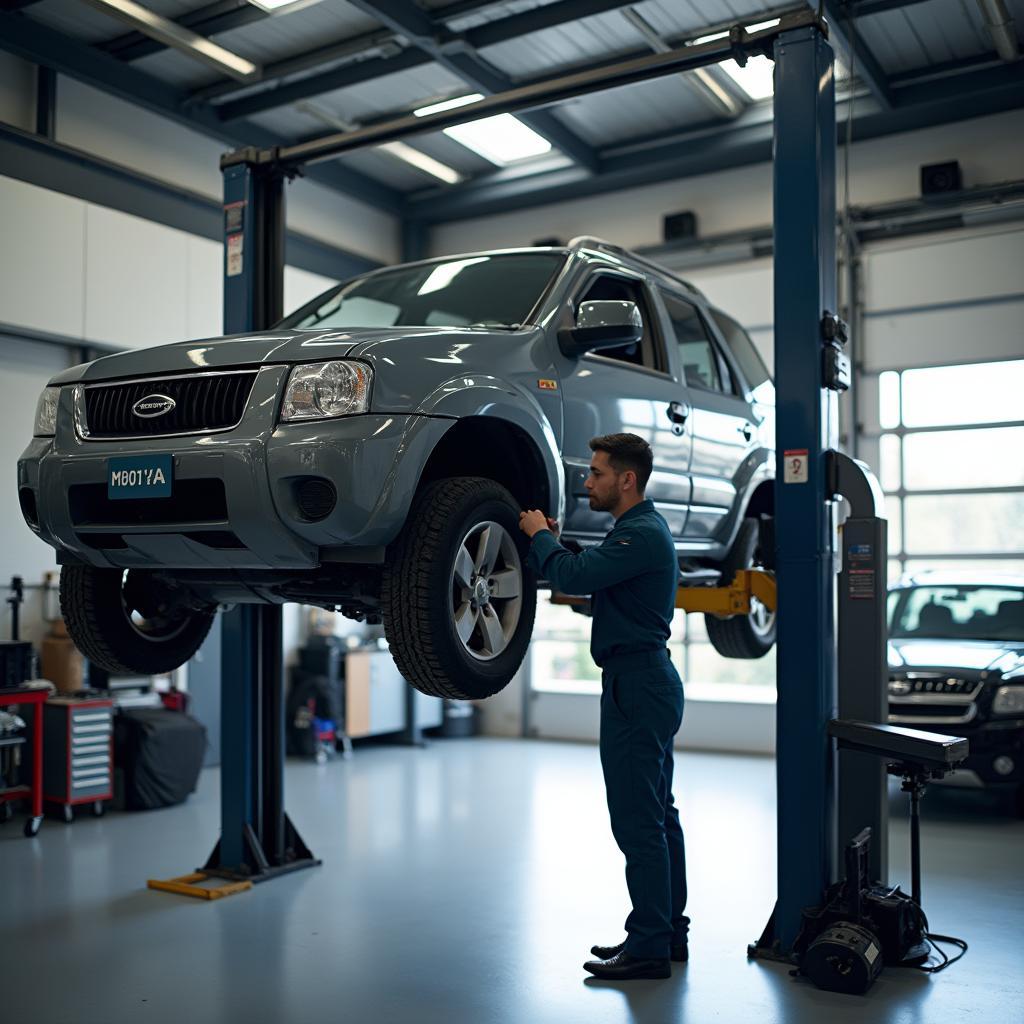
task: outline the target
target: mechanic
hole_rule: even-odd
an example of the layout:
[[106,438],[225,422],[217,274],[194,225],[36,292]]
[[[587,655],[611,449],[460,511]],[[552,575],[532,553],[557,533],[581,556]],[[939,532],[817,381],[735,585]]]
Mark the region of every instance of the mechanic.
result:
[[670,960],[686,961],[689,919],[684,915],[687,896],[683,834],[672,795],[673,741],[683,715],[683,686],[666,648],[674,610],[679,571],[674,542],[666,522],[643,493],[654,466],[651,446],[639,435],[624,433],[593,438],[588,444],[593,453],[586,485],[591,510],[611,512],[616,522],[601,544],[574,554],[556,540],[557,523],[539,510],[522,511],[519,526],[531,539],[529,564],[559,592],[592,596],[593,620],[590,654],[602,671],[600,753],[613,836],[626,858],[626,879],[633,910],[625,921],[627,939],[618,945],[591,947],[597,959],[583,964],[585,970],[604,980],[670,977]]

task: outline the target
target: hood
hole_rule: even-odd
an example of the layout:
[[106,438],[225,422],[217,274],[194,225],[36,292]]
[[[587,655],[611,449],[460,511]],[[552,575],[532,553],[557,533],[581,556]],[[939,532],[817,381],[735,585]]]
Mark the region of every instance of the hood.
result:
[[974,672],[997,670],[1005,671],[1016,665],[1024,655],[1024,643],[1008,641],[968,641],[933,639],[892,639],[889,643],[888,657],[890,668],[896,672],[923,669],[962,669]]
[[[347,357],[358,344],[374,347],[375,343],[401,340],[412,337],[448,338],[455,332],[450,328],[392,327],[355,329],[347,331],[274,330],[177,343],[107,355],[92,362],[71,368],[54,377],[50,383],[57,385],[186,372],[256,366],[271,363],[307,363]],[[460,332],[479,336],[480,331]]]

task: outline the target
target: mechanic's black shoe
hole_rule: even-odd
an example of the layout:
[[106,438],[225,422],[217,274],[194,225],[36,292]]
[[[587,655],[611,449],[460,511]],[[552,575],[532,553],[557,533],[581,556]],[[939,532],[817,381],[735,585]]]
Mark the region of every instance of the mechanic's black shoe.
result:
[[[610,946],[593,945],[590,952],[602,960],[611,959],[624,950],[625,946],[625,940],[617,945]],[[686,962],[688,958],[688,945],[687,940],[680,942],[673,942],[670,948],[670,959],[674,962]]]
[[671,964],[668,958],[651,959],[637,958],[623,951],[608,959],[589,961],[583,964],[584,969],[596,977],[603,980],[662,979],[671,977]]

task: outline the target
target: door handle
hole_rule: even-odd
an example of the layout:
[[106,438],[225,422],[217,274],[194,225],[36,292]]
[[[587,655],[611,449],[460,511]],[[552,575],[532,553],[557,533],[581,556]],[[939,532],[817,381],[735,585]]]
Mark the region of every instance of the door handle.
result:
[[745,423],[742,427],[737,428],[738,432],[742,434],[747,443],[751,441],[753,434],[752,426],[748,423]]
[[670,403],[666,410],[666,414],[673,424],[684,425],[691,411],[691,409],[688,404],[675,401]]

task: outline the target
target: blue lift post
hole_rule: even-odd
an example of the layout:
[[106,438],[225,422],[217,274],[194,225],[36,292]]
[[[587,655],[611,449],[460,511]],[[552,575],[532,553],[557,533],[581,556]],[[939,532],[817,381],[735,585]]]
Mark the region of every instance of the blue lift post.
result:
[[[244,604],[222,616],[221,692],[222,696],[221,837],[202,871],[222,877],[259,882],[286,872],[318,864],[284,812],[284,716],[282,618],[280,605]],[[225,270],[224,287],[224,332],[228,335],[267,328],[283,315],[284,175],[274,165],[262,163],[256,150],[249,150],[224,163]]]
[[826,453],[837,446],[837,394],[825,388],[822,323],[826,311],[836,311],[835,190],[836,135],[832,49],[817,26],[782,33],[775,42],[774,145],[774,252],[775,364],[778,466],[775,504],[776,566],[778,585],[777,690],[777,904],[766,929],[752,954],[787,959],[800,929],[802,908],[818,904],[835,875],[835,758],[826,729],[838,702],[834,611],[834,504],[829,486]]

